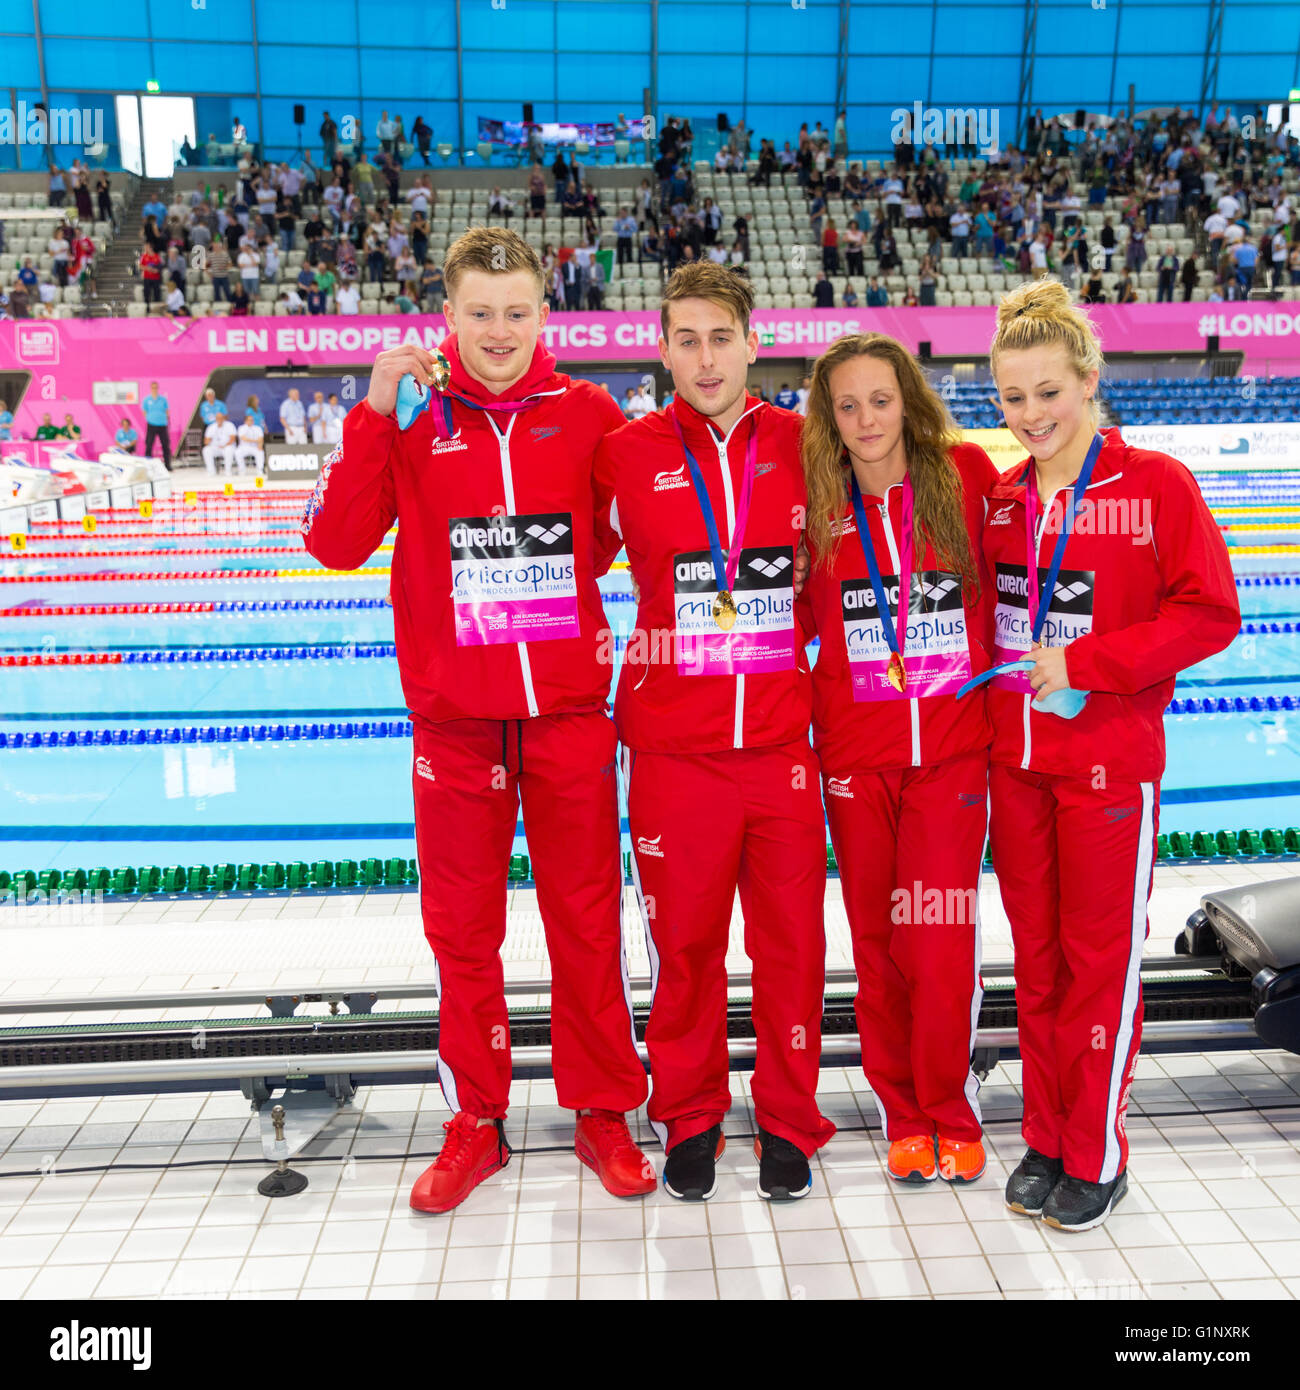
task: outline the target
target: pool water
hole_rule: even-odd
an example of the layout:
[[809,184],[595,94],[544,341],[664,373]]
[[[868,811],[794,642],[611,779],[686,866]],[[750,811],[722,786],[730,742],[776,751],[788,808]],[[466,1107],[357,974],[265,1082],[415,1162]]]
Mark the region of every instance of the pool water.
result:
[[[302,551],[297,529],[306,491],[288,487],[232,497],[204,493],[200,507],[159,503],[153,521],[114,513],[88,535],[77,525],[37,526],[25,550],[0,559],[0,658],[34,657],[39,664],[0,666],[0,820],[7,843],[1,869],[413,857],[411,746],[393,649],[393,613],[386,603],[392,534],[358,575],[332,576]],[[1182,674],[1176,697],[1300,698],[1300,476],[1299,472],[1198,474],[1230,547],[1242,605],[1243,631],[1228,650]],[[1300,825],[1300,708],[1166,715],[1168,767],[1162,786],[1162,831]],[[600,581],[611,629],[626,637],[636,613],[625,568]],[[527,853],[520,824],[515,852]],[[101,659],[63,665],[71,655]]]

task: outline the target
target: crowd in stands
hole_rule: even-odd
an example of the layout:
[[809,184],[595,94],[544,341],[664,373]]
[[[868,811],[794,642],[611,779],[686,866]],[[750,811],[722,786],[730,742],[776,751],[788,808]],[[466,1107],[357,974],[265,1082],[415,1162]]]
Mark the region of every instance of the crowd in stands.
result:
[[[9,284],[0,275],[0,318],[26,319],[48,317],[58,296],[55,291],[73,286],[90,294],[95,292],[94,264],[97,248],[92,235],[95,219],[113,225],[115,220],[111,196],[111,177],[106,171],[93,171],[78,158],[67,170],[52,164],[48,178],[48,205],[62,215],[44,247],[50,268],[43,271],[32,256],[24,255]],[[0,219],[0,253],[6,250],[4,224]]]
[[[740,274],[773,274],[770,225],[758,259],[750,214],[726,208],[736,189],[789,187],[794,224],[778,229],[790,279],[811,308],[933,304],[960,267],[976,280],[1057,275],[1089,301],[1236,299],[1300,286],[1300,201],[1287,187],[1300,163],[1300,144],[1284,130],[1269,132],[1260,110],[1250,130],[1215,106],[1202,124],[1182,111],[1130,124],[1125,117],[1075,133],[1035,112],[1024,142],[950,168],[950,157],[978,154],[972,146],[913,145],[906,130],[891,163],[849,161],[844,112],[831,132],[804,124],[793,141],[754,140],[743,123],[727,128],[700,192],[691,124],[669,116],[659,133],[657,160],[637,188],[598,193],[577,154],[558,152],[549,168],[534,158],[522,198],[492,189],[487,219],[560,221],[562,244],[540,244],[548,300],[554,309],[602,309],[612,275],[669,275],[680,263],[707,258]],[[328,112],[320,130],[327,160],[258,164],[246,147],[231,182],[144,207],[138,270],[146,310],[185,317],[193,271],[212,287],[211,301],[235,316],[266,309],[268,287],[280,313],[437,312],[444,297],[443,273],[430,249],[431,218],[439,196],[426,173],[402,187],[403,123],[383,113],[374,158],[342,141]],[[50,205],[61,208],[71,193],[78,210],[50,239],[50,286],[92,281],[94,246],[88,235],[91,170],[51,170]],[[43,288],[34,268],[24,267],[7,293],[0,287],[0,312],[19,318],[41,312]],[[94,175],[101,213],[111,213],[107,175]],[[424,154],[433,131],[419,118],[414,131]]]

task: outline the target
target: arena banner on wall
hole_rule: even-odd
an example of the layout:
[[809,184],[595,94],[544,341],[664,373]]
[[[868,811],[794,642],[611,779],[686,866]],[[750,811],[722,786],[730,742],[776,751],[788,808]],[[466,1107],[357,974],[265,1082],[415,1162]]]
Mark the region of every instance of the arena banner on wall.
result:
[[[170,401],[173,443],[189,423],[210,374],[227,367],[271,371],[287,365],[364,374],[380,351],[410,342],[436,348],[448,331],[441,314],[398,316],[243,317],[179,321],[162,318],[41,320],[0,322],[0,370],[30,372],[30,380],[15,413],[15,438],[31,438],[45,412],[72,413],[83,432],[86,455],[107,448],[123,414],[130,415],[143,438],[145,425],[138,405],[95,404],[95,382],[135,383],[142,399],[154,379]],[[1191,303],[1090,307],[1106,353],[1204,352],[1208,335],[1218,334],[1221,350],[1242,350],[1246,374],[1300,374],[1300,304],[1281,303],[1247,309]],[[843,335],[872,330],[896,337],[913,351],[929,341],[933,357],[985,358],[995,325],[994,307],[913,307],[845,310],[783,309],[755,311],[759,358],[814,358]],[[581,374],[584,363],[641,364],[656,357],[660,319],[656,311],[553,313],[542,334],[562,369]],[[362,379],[353,400],[364,394]]]
[[331,444],[302,444],[270,443],[265,446],[265,470],[267,478],[301,480],[313,480],[317,478],[326,457],[335,446]]

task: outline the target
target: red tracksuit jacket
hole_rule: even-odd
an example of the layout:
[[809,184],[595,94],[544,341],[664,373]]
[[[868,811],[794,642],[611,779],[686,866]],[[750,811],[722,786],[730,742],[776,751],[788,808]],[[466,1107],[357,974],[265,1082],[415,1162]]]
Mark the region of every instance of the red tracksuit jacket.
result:
[[[508,719],[605,708],[611,665],[600,657],[600,633],[607,625],[596,580],[591,461],[600,438],[625,421],[616,403],[595,385],[554,372],[555,358],[539,340],[527,375],[504,394],[508,400],[533,400],[528,410],[490,415],[453,400],[454,439],[440,439],[433,424],[437,401],[405,433],[363,401],[345,417],[342,443],[327,457],[300,527],[308,551],[329,568],[347,570],[361,566],[400,517],[391,571],[396,644],[404,696],[413,714],[435,722],[466,718]],[[452,336],[441,347],[451,366],[451,390],[487,406],[497,398],[464,372]],[[542,639],[547,627],[568,635]],[[539,635],[503,641],[521,630]]]
[[[987,704],[994,732],[992,762],[1055,775],[1090,778],[1101,765],[1112,780],[1158,781],[1165,767],[1164,712],[1173,695],[1176,673],[1227,647],[1240,627],[1240,612],[1228,552],[1190,470],[1170,456],[1125,445],[1117,429],[1106,429],[1095,469],[1068,540],[1044,635],[1045,644],[1065,647],[1069,685],[1093,692],[1083,710],[1071,721],[1032,709],[1021,674],[1011,678],[1019,688],[1001,688],[1003,677],[991,682]],[[984,529],[984,553],[995,583],[994,662],[1013,659],[1029,645],[1027,614],[1026,461],[1006,473],[991,490]],[[1037,554],[1040,584],[1045,577],[1062,524],[1065,492],[1040,500]]]
[[[951,692],[922,698],[855,700],[846,629],[861,609],[863,596],[873,612],[875,605],[853,511],[847,507],[839,525],[842,537],[830,570],[814,563],[797,606],[808,609],[808,625],[819,634],[820,644],[812,674],[814,743],[826,773],[861,772],[926,765],[988,748],[991,736],[982,687],[959,700]],[[949,454],[962,479],[965,520],[980,575],[979,596],[961,603],[959,592],[942,575],[932,546],[913,553],[913,573],[925,573],[928,596],[939,592],[937,620],[953,617],[942,609],[950,603],[964,610],[970,677],[990,666],[994,586],[982,561],[982,535],[987,493],[1001,475],[981,448],[960,443]],[[902,542],[902,483],[890,488],[886,499],[864,493],[863,502],[875,555],[892,604],[897,601],[888,577],[898,575]],[[910,672],[921,644],[926,614],[912,614],[904,654]]]
[[[746,395],[745,412],[725,437],[679,395],[667,410],[628,423],[601,443],[596,462],[598,544],[603,560],[624,544],[641,596],[616,692],[615,719],[623,744],[642,752],[695,754],[782,744],[807,738],[811,705],[805,631],[794,610],[792,578],[794,556],[807,510],[799,450],[800,417]],[[699,631],[716,647],[722,640],[708,613],[716,593],[706,525],[669,411],[673,411],[702,472],[725,555],[730,546],[750,430],[756,430],[756,470],[735,593],[741,616],[737,630],[754,623],[772,664],[740,673],[706,673],[713,661],[677,639]],[[775,648],[787,642],[791,654],[784,666]]]

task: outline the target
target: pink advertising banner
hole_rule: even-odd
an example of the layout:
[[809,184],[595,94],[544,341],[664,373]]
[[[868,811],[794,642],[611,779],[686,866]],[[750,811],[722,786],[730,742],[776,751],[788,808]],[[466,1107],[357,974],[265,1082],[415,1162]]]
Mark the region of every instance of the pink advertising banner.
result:
[[[154,379],[170,401],[173,439],[188,425],[211,373],[224,368],[275,369],[291,359],[294,365],[365,372],[380,351],[412,341],[435,347],[448,331],[441,315],[168,320],[159,318],[13,321],[0,323],[0,371],[30,371],[32,375],[20,404],[12,401],[14,439],[31,437],[48,411],[57,423],[72,412],[90,448],[108,448],[121,417],[129,416],[143,436],[143,418],[138,404],[95,404],[95,383],[101,383],[100,397],[122,402],[145,395]],[[1249,305],[1192,303],[1090,307],[1106,353],[1203,352],[1208,337],[1218,334],[1221,350],[1244,352],[1243,373],[1300,375],[1300,302]],[[927,340],[935,357],[985,357],[995,324],[995,310],[989,306],[841,310],[759,310],[754,315],[760,358],[813,358],[844,334],[871,331],[891,334],[914,351]],[[634,364],[656,359],[660,320],[657,311],[552,314],[543,335],[562,367],[581,374],[584,364]]]

